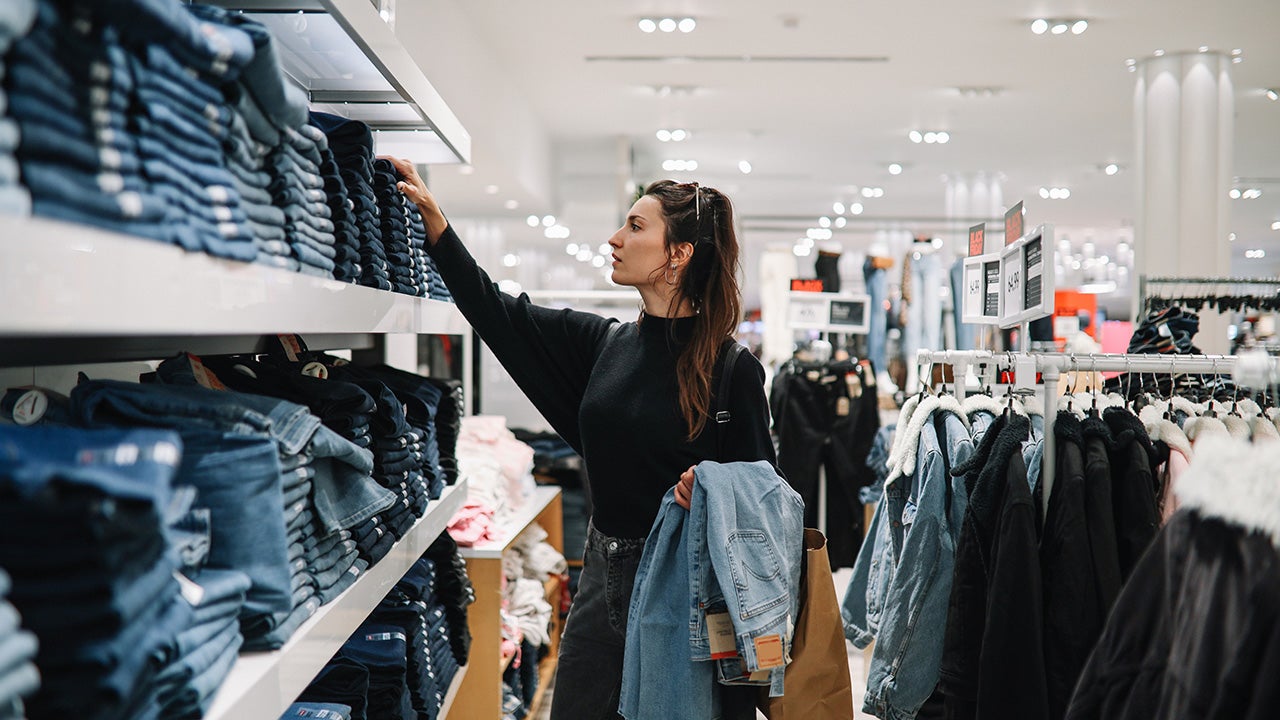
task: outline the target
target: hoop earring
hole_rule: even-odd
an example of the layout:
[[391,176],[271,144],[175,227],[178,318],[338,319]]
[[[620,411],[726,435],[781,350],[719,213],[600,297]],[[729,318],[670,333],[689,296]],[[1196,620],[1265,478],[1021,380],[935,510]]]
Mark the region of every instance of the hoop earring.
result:
[[665,274],[665,282],[669,285],[675,286],[678,282],[678,279],[674,271],[677,267],[677,263],[672,263]]

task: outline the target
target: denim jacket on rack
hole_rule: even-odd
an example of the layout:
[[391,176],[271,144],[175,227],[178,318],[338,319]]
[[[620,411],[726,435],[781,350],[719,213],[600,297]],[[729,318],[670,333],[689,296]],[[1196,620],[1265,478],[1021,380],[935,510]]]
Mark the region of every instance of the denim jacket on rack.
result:
[[865,543],[842,606],[846,636],[861,648],[877,638],[870,667],[863,710],[885,719],[913,718],[935,689],[938,680],[954,564],[954,553],[967,503],[963,479],[950,476],[950,468],[967,460],[973,451],[969,428],[954,397],[941,397],[922,400],[901,426],[899,453],[873,521],[874,542]]

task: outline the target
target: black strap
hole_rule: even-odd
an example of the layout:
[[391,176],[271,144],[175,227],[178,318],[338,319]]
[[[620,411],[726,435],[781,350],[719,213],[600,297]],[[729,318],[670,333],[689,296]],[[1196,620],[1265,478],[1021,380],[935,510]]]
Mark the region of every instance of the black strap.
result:
[[731,421],[732,417],[729,407],[730,390],[735,367],[739,356],[746,349],[743,345],[731,339],[729,341],[721,371],[719,387],[715,397],[716,411],[713,416],[717,426],[717,457],[724,459],[724,448],[727,429],[723,426]]

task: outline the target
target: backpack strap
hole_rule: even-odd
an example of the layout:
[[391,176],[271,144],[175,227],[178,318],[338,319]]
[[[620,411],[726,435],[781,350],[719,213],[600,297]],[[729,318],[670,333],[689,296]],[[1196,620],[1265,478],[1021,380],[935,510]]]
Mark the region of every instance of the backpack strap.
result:
[[731,421],[732,417],[729,407],[729,397],[734,371],[738,358],[745,349],[743,345],[732,339],[728,341],[722,368],[718,390],[715,397],[716,411],[713,416],[717,427],[717,457],[724,458],[724,441],[728,431],[724,426]]

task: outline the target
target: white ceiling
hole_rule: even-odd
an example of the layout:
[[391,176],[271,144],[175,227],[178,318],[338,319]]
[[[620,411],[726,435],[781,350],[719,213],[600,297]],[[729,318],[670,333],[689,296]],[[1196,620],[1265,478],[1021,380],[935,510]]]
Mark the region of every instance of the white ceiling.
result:
[[[1136,201],[1133,170],[1133,78],[1124,61],[1154,52],[1243,49],[1245,61],[1233,67],[1237,112],[1234,174],[1243,178],[1280,178],[1280,103],[1265,99],[1263,88],[1280,86],[1280,3],[1275,0],[995,0],[895,2],[797,0],[784,4],[763,0],[569,1],[456,0],[475,41],[511,83],[553,141],[549,176],[532,179],[501,121],[510,96],[486,97],[486,87],[446,88],[451,67],[426,68],[473,135],[476,154],[471,175],[449,166],[432,167],[431,182],[452,215],[498,221],[511,249],[549,243],[522,222],[528,212],[553,212],[594,245],[608,235],[620,209],[619,142],[634,154],[633,177],[643,182],[667,176],[659,166],[667,158],[694,158],[699,171],[675,175],[724,188],[735,201],[748,244],[800,235],[854,186],[881,185],[885,197],[863,201],[867,212],[835,237],[853,250],[866,244],[872,231],[889,225],[937,233],[938,225],[905,218],[939,218],[944,214],[945,176],[998,175],[1006,204],[1025,198],[1029,224],[1045,222],[1112,233],[1131,224]],[[1269,228],[1280,216],[1279,182],[1264,185],[1261,199],[1231,202],[1235,273],[1255,275],[1280,272],[1280,233]],[[616,62],[594,56],[684,56],[885,57],[887,62]],[[699,27],[691,34],[642,34],[635,21],[645,15],[695,16]],[[1036,17],[1084,17],[1091,26],[1081,35],[1034,36],[1027,26]],[[912,128],[950,131],[948,145],[915,145],[906,138]],[[693,138],[683,143],[658,143],[653,132],[662,127],[687,127]],[[1067,186],[1073,194],[1065,201],[1040,200],[1040,186]],[[954,91],[961,86],[1002,88],[994,98],[968,98]],[[697,86],[693,96],[659,96],[653,86]],[[400,36],[413,35],[405,21],[431,23],[428,10],[415,16],[401,11]],[[1245,261],[1243,251],[1254,246],[1269,249],[1266,261]],[[1127,169],[1112,178],[1100,171],[1110,161]],[[745,176],[736,169],[740,159],[750,160],[755,172]],[[896,178],[886,171],[891,161],[907,168]]]

